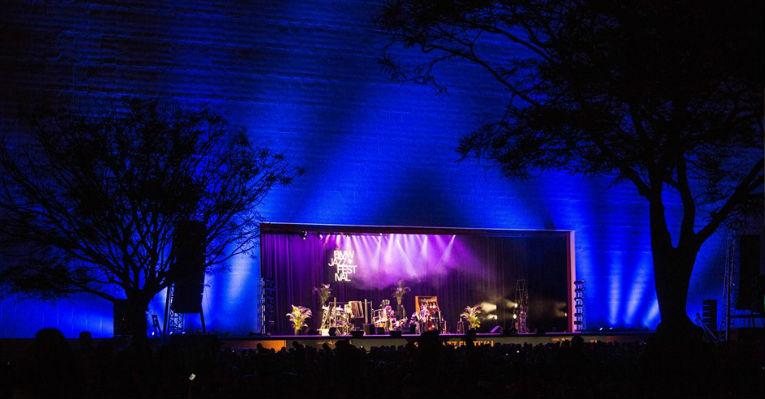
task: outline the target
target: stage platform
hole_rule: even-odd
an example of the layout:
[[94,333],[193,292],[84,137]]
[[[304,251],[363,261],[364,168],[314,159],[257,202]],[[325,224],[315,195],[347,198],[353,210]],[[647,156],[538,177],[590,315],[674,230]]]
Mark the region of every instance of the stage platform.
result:
[[[338,341],[344,340],[357,347],[368,349],[376,347],[399,346],[404,346],[411,342],[416,342],[421,336],[414,334],[404,334],[397,337],[386,335],[367,335],[359,337],[345,336],[287,335],[233,338],[218,337],[223,346],[238,350],[255,349],[260,345],[265,348],[277,350],[292,347],[294,343],[310,347],[321,348],[325,343],[332,349]],[[474,340],[476,346],[490,346],[506,344],[529,344],[534,345],[569,341],[575,336],[579,336],[586,342],[637,342],[644,341],[652,334],[649,332],[627,332],[623,333],[593,334],[549,333],[544,335],[534,334],[524,334],[504,336],[499,334],[481,333],[477,334]],[[466,336],[457,334],[442,334],[438,336],[444,344],[457,347],[466,345]]]

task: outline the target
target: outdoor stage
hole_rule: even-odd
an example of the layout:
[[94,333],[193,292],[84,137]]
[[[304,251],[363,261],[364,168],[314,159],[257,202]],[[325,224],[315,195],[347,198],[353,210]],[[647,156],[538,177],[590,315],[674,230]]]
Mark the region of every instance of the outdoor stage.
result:
[[[332,328],[341,336],[360,330],[382,334],[398,331],[412,334],[436,330],[448,338],[450,333],[463,334],[471,327],[484,334],[499,328],[524,334],[541,332],[572,333],[582,326],[573,316],[582,317],[582,308],[574,306],[574,232],[558,230],[508,230],[397,226],[366,226],[287,224],[263,223],[261,227],[260,259],[263,284],[262,310],[258,332],[263,336],[282,337],[265,340],[286,343],[295,328],[303,334],[325,334]],[[391,340],[389,335],[373,336],[363,340]],[[407,338],[401,337],[395,342],[405,342]]]
[[[411,342],[417,342],[420,336],[413,334],[405,334],[399,337],[392,337],[388,335],[370,335],[357,338],[349,336],[338,336],[334,337],[309,335],[286,335],[257,338],[220,338],[223,347],[240,350],[257,349],[259,345],[268,349],[279,350],[292,347],[296,343],[308,347],[321,348],[325,343],[332,349],[338,341],[345,340],[354,346],[365,349],[393,346],[404,346]],[[597,334],[593,333],[581,334],[559,333],[550,333],[542,335],[528,334],[505,336],[498,334],[477,334],[473,342],[477,346],[490,346],[512,344],[519,345],[528,344],[533,345],[553,343],[553,344],[571,340],[575,336],[579,336],[586,342],[601,342],[605,343],[620,342],[643,342],[652,334],[649,332],[626,332],[622,333]],[[467,341],[465,335],[449,334],[440,334],[439,339],[446,345],[457,347],[466,345]]]

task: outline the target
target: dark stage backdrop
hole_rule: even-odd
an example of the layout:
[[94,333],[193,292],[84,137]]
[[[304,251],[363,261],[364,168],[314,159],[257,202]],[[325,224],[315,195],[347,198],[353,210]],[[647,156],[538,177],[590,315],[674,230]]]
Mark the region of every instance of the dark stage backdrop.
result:
[[[383,299],[389,299],[395,310],[394,288],[397,281],[402,280],[411,290],[404,299],[404,305],[409,317],[414,311],[414,297],[418,295],[436,295],[450,331],[454,331],[460,314],[466,306],[484,303],[496,305],[497,320],[485,321],[482,326],[483,330],[510,322],[512,315],[511,302],[515,300],[516,281],[524,278],[527,282],[529,301],[528,324],[530,331],[567,331],[568,296],[568,232],[504,232],[460,231],[450,234],[443,229],[433,229],[436,233],[421,229],[414,233],[384,232],[378,228],[368,232],[359,231],[357,226],[351,234],[323,226],[322,230],[276,231],[272,228],[263,229],[261,240],[261,276],[275,285],[275,310],[266,318],[273,321],[272,332],[278,334],[292,331],[286,315],[293,304],[309,307],[314,314],[308,325],[316,329],[320,320],[319,296],[312,290],[324,283],[331,284],[332,296],[339,302],[368,299],[376,309]],[[343,276],[343,265],[356,266],[344,269],[354,271]]]

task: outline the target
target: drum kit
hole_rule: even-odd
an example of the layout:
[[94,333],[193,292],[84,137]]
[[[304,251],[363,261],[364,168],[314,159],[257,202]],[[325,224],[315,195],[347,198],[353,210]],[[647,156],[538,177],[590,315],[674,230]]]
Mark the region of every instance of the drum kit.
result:
[[329,327],[336,329],[338,335],[345,335],[350,334],[351,325],[350,320],[350,308],[347,306],[336,306],[331,308],[331,311],[329,317]]
[[326,318],[326,323],[325,325],[327,330],[334,328],[337,335],[349,335],[353,329],[355,320],[363,319],[364,315],[361,301],[350,301],[344,304],[334,301],[328,306],[323,306],[323,311]]
[[333,301],[323,307],[322,324],[320,331],[323,335],[327,335],[331,329],[338,335],[350,335],[355,328],[360,328],[368,320],[366,315],[370,315],[372,325],[378,333],[387,333],[392,330],[401,329],[405,320],[397,320],[395,313],[388,300],[383,300],[379,308],[368,313],[364,312],[364,302],[360,301],[350,301],[344,304]]

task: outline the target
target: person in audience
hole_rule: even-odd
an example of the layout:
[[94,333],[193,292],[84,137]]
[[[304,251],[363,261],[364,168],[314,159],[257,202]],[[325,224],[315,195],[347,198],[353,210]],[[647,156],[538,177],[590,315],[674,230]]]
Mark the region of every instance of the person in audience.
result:
[[657,355],[646,350],[646,342],[586,342],[579,336],[557,342],[487,345],[477,338],[472,346],[444,344],[444,338],[434,333],[427,333],[403,346],[379,346],[364,350],[362,341],[342,339],[313,346],[296,342],[278,351],[260,344],[254,350],[223,347],[218,340],[189,336],[163,343],[157,342],[145,349],[116,346],[111,339],[94,346],[87,335],[82,335],[74,352],[58,330],[45,329],[40,331],[22,358],[13,361],[2,359],[11,378],[6,378],[12,398],[252,398],[256,397],[279,398],[329,397],[336,398],[416,398],[435,397],[441,399],[474,397],[595,398],[643,399],[692,393],[692,397],[713,398],[765,397],[765,347],[761,340],[707,347],[704,357],[688,358],[688,366],[657,379],[655,373],[656,365],[650,363]]
[[81,397],[83,381],[80,377],[75,357],[71,348],[61,332],[53,328],[44,328],[37,332],[23,359],[21,359],[15,378],[16,387],[13,397],[18,399],[35,398],[58,398],[65,399]]

